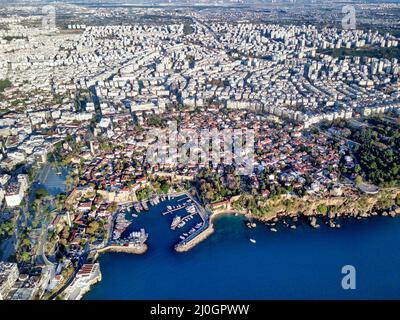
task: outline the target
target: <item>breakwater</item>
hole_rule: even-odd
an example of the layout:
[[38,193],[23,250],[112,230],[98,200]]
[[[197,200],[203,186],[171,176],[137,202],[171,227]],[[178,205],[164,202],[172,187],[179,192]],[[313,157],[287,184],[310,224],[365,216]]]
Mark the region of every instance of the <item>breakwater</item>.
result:
[[137,247],[124,246],[114,245],[110,245],[108,246],[97,250],[97,254],[100,254],[108,252],[128,253],[131,254],[143,254],[148,250],[148,246],[145,244],[141,245],[143,246]]

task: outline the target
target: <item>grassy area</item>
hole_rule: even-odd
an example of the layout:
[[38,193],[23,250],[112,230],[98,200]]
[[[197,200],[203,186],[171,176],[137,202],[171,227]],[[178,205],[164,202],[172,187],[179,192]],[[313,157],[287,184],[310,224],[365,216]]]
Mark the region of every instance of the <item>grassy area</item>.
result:
[[12,85],[12,83],[7,79],[0,79],[0,93],[4,92],[4,90]]
[[366,57],[383,58],[390,59],[395,58],[400,59],[400,48],[395,47],[389,48],[375,48],[365,47],[363,48],[353,48],[347,49],[349,48],[329,49],[322,49],[318,50],[318,53],[326,54],[335,57],[344,57],[348,56],[352,57],[355,56]]
[[19,36],[7,36],[3,37],[4,40],[9,41],[16,40],[25,39],[27,40],[28,38],[27,37]]

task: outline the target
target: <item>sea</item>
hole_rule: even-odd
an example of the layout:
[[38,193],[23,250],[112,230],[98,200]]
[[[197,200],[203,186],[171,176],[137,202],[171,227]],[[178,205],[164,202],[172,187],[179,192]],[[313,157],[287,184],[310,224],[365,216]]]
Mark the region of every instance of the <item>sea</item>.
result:
[[[144,228],[149,235],[147,242],[149,248],[145,254],[139,255],[119,253],[105,253],[99,259],[102,275],[102,281],[92,287],[91,291],[83,298],[87,300],[108,299],[175,299],[179,300],[192,299],[400,299],[400,218],[382,217],[374,217],[360,220],[347,218],[340,220],[341,228],[330,228],[320,221],[321,228],[312,228],[304,219],[297,222],[297,229],[291,229],[279,224],[275,233],[262,222],[256,222],[257,227],[249,229],[246,225],[244,216],[224,215],[215,220],[215,232],[208,238],[187,252],[181,253],[175,252],[174,247],[180,236],[198,222],[195,218],[182,229],[171,230],[170,225],[174,216],[183,214],[178,211],[167,215],[162,215],[168,205],[178,205],[182,200],[176,199],[151,207],[149,211],[139,213],[137,218],[129,217],[133,221],[126,233]],[[348,275],[349,266],[351,266],[351,288],[342,285]],[[257,243],[252,243],[249,239],[254,239]]]

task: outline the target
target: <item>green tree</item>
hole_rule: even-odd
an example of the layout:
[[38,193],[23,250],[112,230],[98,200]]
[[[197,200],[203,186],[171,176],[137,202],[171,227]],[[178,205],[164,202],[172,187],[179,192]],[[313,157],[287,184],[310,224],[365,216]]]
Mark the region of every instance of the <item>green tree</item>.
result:
[[317,212],[321,214],[326,215],[328,211],[328,209],[326,205],[325,204],[321,204],[317,206]]

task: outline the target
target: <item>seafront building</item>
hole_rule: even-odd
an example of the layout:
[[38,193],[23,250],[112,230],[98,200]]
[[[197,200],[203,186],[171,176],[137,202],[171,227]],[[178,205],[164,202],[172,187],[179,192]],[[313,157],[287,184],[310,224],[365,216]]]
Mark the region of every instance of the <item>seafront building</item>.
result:
[[0,300],[5,300],[19,276],[19,271],[16,263],[11,263],[0,261]]
[[64,292],[64,299],[69,300],[80,300],[86,292],[90,290],[90,287],[101,280],[101,275],[99,263],[93,264],[85,264],[81,267],[73,281]]

